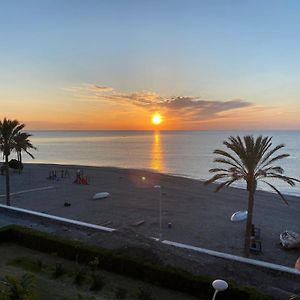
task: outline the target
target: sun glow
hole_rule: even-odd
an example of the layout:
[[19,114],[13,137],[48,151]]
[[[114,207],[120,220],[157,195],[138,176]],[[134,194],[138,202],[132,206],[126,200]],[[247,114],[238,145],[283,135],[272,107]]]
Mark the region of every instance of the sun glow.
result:
[[152,124],[157,125],[161,124],[162,122],[162,116],[160,114],[156,113],[152,116]]

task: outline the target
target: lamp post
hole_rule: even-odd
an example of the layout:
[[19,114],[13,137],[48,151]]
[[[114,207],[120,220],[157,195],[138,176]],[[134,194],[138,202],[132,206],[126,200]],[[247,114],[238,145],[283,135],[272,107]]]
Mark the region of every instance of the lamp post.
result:
[[217,293],[221,291],[225,291],[228,287],[228,283],[226,281],[219,279],[213,281],[212,286],[213,286],[215,290],[212,300],[215,300]]
[[159,241],[163,240],[162,239],[162,211],[161,190],[161,186],[159,185],[155,185],[154,188],[158,190],[159,194]]

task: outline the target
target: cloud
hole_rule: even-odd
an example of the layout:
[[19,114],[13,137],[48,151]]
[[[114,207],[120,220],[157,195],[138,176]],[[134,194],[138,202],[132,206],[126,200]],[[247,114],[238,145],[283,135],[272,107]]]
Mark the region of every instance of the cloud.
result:
[[225,101],[220,101],[204,100],[194,97],[177,97],[169,99],[160,105],[168,110],[172,110],[173,113],[182,113],[186,115],[197,117],[210,117],[219,113],[231,110],[243,108],[253,105],[249,102],[241,99]]
[[91,85],[87,84],[87,87],[90,91],[95,92],[112,92],[114,89],[111,87],[103,86],[95,85]]
[[96,85],[97,84],[83,84],[80,86],[74,86],[72,87],[62,88],[62,90],[74,93],[74,95],[78,95],[81,93],[88,93],[93,94],[109,92],[113,92],[114,90],[112,87]]
[[223,117],[223,113],[237,109],[241,109],[253,106],[251,102],[241,99],[235,99],[226,101],[206,100],[193,96],[186,96],[164,97],[155,92],[149,91],[132,92],[126,93],[119,92],[110,87],[90,84],[85,84],[78,87],[65,88],[64,90],[72,93],[75,98],[80,101],[100,102],[105,101],[115,104],[123,104],[141,108],[150,111],[159,111],[174,117],[180,117],[182,121],[191,121],[207,119],[215,117]]

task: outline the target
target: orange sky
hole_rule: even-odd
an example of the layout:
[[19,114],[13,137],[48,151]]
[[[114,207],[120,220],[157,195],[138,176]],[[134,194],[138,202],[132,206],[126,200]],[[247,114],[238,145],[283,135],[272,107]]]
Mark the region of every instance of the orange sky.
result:
[[190,1],[188,6],[181,1],[156,1],[154,6],[150,1],[71,1],[44,0],[35,1],[1,1],[1,8],[4,13],[0,19],[1,36],[0,59],[0,116],[18,120],[27,124],[27,129],[104,130],[152,130],[151,117],[157,111],[164,116],[164,122],[157,127],[167,130],[254,129],[300,129],[300,73],[299,1],[271,1]]
[[[70,130],[152,130],[158,128],[164,130],[171,130],[248,129],[299,129],[298,115],[299,107],[294,107],[294,112],[288,103],[279,105],[259,105],[253,102],[241,100],[216,101],[206,100],[193,96],[164,97],[154,92],[121,92],[109,87],[89,84],[85,84],[77,87],[63,88],[56,93],[52,93],[35,99],[29,98],[19,102],[13,100],[2,103],[2,117],[15,118],[26,124],[28,129],[57,130],[61,129]],[[164,122],[158,125],[153,125],[151,119],[154,113],[161,113]]]

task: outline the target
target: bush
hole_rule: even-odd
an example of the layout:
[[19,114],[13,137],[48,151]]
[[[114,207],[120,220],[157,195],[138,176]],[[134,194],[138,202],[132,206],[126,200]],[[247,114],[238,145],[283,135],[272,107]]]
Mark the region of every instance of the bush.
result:
[[150,248],[148,247],[143,246],[141,247],[124,247],[117,250],[117,252],[121,254],[125,254],[129,256],[133,256],[142,258],[143,260],[152,264],[158,264],[158,265],[163,263],[159,256]]
[[99,261],[99,257],[96,257],[88,263],[92,269],[93,272],[97,270],[98,269],[100,264]]
[[120,287],[116,287],[115,290],[115,299],[118,300],[122,300],[126,298],[128,291],[125,289]]
[[39,260],[34,261],[36,260],[31,259],[28,257],[18,257],[20,258],[16,258],[8,262],[7,264],[10,265],[14,266],[19,267],[27,271],[29,271],[37,273],[41,271],[42,267],[42,262]]
[[18,170],[19,169],[23,169],[23,164],[17,160],[15,159],[11,159],[8,164],[10,168]]
[[138,291],[135,298],[138,300],[155,300],[155,299],[152,295],[151,291],[142,287],[139,287]]
[[90,297],[83,296],[80,294],[78,294],[77,299],[78,300],[96,300],[96,298],[92,296]]
[[35,286],[34,282],[35,280],[33,275],[25,273],[19,280],[16,277],[12,276],[5,276],[4,280],[4,284],[5,288],[0,290],[3,296],[4,297],[0,299],[15,300],[34,300],[38,298],[36,298],[35,289],[34,291]]
[[99,273],[93,272],[91,278],[91,285],[90,290],[97,291],[102,290],[102,289],[105,285],[105,279],[103,275]]
[[[213,292],[211,284],[213,278],[206,276],[196,276],[181,269],[169,266],[165,266],[144,262],[142,258],[128,256],[113,250],[104,249],[84,244],[78,241],[73,241],[54,236],[43,232],[39,232],[28,228],[13,225],[0,229],[0,240],[14,242],[29,248],[47,253],[55,253],[61,257],[85,264],[96,260],[101,261],[101,268],[113,272],[138,279],[192,295],[204,298],[210,298]],[[230,289],[220,295],[220,299],[268,300],[273,298],[260,292],[254,289],[244,288],[239,288],[230,282]],[[98,263],[97,268],[100,268]]]
[[86,278],[86,272],[83,268],[81,269],[80,269],[75,272],[74,283],[75,285],[80,286],[83,284]]
[[54,279],[61,277],[66,271],[64,269],[62,264],[60,263],[56,263],[54,270],[52,275]]
[[40,271],[42,270],[43,266],[43,264],[42,260],[38,259],[37,258],[36,264],[37,266],[37,270]]

